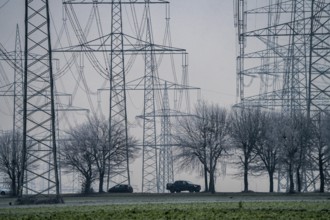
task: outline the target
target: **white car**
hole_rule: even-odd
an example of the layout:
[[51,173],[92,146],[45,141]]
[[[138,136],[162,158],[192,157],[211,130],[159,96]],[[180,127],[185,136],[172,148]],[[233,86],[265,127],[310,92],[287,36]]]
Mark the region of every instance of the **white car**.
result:
[[2,195],[6,195],[10,194],[11,190],[10,192],[10,189],[6,188],[0,188],[0,194]]

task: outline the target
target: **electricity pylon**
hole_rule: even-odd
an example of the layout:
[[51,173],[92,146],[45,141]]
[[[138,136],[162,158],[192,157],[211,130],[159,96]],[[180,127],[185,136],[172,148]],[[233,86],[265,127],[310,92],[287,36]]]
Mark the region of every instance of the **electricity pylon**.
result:
[[[296,112],[306,113],[312,119],[320,112],[327,113],[330,107],[329,69],[330,65],[328,58],[329,52],[329,20],[330,16],[329,12],[330,4],[329,0],[301,0],[291,1],[273,0],[261,3],[257,7],[249,5],[250,1],[236,0],[235,18],[238,36],[237,79],[237,92],[239,99],[237,106],[251,106],[282,110],[290,114],[296,114]],[[257,87],[264,88],[257,90],[252,90]]]
[[[14,118],[13,122],[14,122],[13,128],[14,138],[14,142],[18,142],[16,133],[18,133],[22,134],[23,130],[23,58],[21,46],[20,34],[19,29],[17,24],[16,30],[15,47],[14,55],[15,53],[14,61],[17,67],[20,67],[18,68],[14,68]],[[18,143],[14,143],[15,146]]]
[[159,154],[159,184],[160,192],[162,193],[166,192],[166,184],[174,182],[173,158],[172,147],[173,147],[171,129],[171,122],[170,120],[171,114],[169,101],[167,84],[166,82],[163,97],[162,113],[161,122],[161,136]]
[[329,113],[330,109],[330,103],[329,105],[330,95],[330,62],[329,58],[330,54],[330,2],[328,1],[312,0],[311,11],[310,34],[309,48],[310,48],[309,60],[308,61],[309,65],[308,74],[309,72],[308,81],[308,103],[307,107],[309,116],[314,120],[317,120],[320,116],[321,113]]
[[[157,69],[156,65],[155,56],[153,49],[153,39],[151,25],[151,21],[149,3],[145,2],[146,24],[146,42],[150,43],[147,45],[148,49],[145,54],[145,64],[144,87],[144,102],[143,133],[143,156],[142,181],[142,192],[159,192],[159,188],[157,180],[158,172],[157,150],[156,129],[156,119],[155,114],[156,110],[155,101],[155,88],[157,87],[156,74]],[[154,115],[148,118],[146,117],[149,114]]]
[[[306,114],[311,122],[315,122],[321,114],[329,114],[330,104],[330,62],[329,58],[330,50],[330,0],[293,0],[289,1],[275,0],[261,2],[255,7],[251,1],[241,0],[235,0],[235,17],[238,36],[237,77],[237,87],[239,102],[236,106],[241,107],[248,106],[281,111],[292,116],[299,114]],[[305,176],[310,168],[302,167]],[[279,176],[279,183],[287,178]],[[254,90],[258,86],[263,89]]]
[[[123,39],[122,8],[122,4],[120,0],[113,0],[111,7],[112,14],[111,21],[111,43],[110,64],[110,114],[109,125],[110,149],[111,147],[112,128],[122,127],[124,129],[123,132],[126,151],[124,158],[116,164],[114,164],[111,170],[112,176],[111,180],[114,182],[121,183],[126,182],[130,185],[129,160],[129,146],[128,139],[127,116],[126,100],[125,77],[125,65]],[[118,179],[115,181],[113,180]]]
[[[21,45],[20,34],[19,29],[17,24],[16,31],[15,45],[14,56],[14,62],[18,68],[14,68],[14,109],[13,114],[14,112],[13,119],[13,138],[12,157],[12,161],[17,161],[17,155],[21,150],[22,145],[23,145],[22,141],[23,127],[23,57]],[[16,195],[17,191],[16,185],[12,185],[12,190],[16,192],[13,193]],[[13,178],[18,178],[18,173],[14,173],[15,176]],[[18,167],[20,163],[16,163]]]
[[[51,40],[50,31],[49,0],[41,1],[33,1],[25,0],[25,35],[24,68],[23,129],[23,151],[22,167],[25,172],[20,179],[19,197],[23,197],[24,192],[38,196],[46,196],[54,195],[57,202],[61,202],[60,196],[58,171],[55,120],[54,80],[53,77]],[[35,54],[41,55],[38,59],[35,59]]]
[[[158,45],[153,42],[151,19],[149,6],[153,4],[169,4],[169,1],[155,0],[146,1],[142,0],[133,1],[127,0],[107,0],[103,1],[85,0],[81,1],[64,1],[64,6],[71,6],[75,4],[93,5],[93,6],[110,4],[112,12],[111,17],[112,28],[110,33],[93,40],[87,40],[78,24],[73,26],[78,36],[79,45],[72,46],[58,51],[67,52],[82,52],[90,54],[98,52],[109,52],[110,56],[110,77],[111,83],[110,88],[103,88],[99,90],[110,90],[110,114],[116,124],[120,121],[127,127],[127,115],[125,91],[130,90],[139,90],[144,92],[144,108],[142,118],[144,126],[143,129],[143,140],[142,147],[143,151],[142,172],[142,192],[159,192],[159,173],[158,165],[159,159],[157,151],[160,144],[157,142],[156,121],[157,113],[155,104],[156,90],[163,91],[163,87],[160,84],[157,72],[156,55],[171,55],[178,54],[183,56],[185,73],[186,75],[187,67],[187,55],[186,50],[169,46]],[[144,6],[144,11],[141,26],[137,27],[138,32],[131,35],[125,34],[123,30],[123,20],[122,7],[125,5],[139,5]],[[125,80],[125,57],[128,55],[134,56],[139,55],[144,56],[145,66],[144,76],[132,81],[133,85]],[[169,89],[181,91],[181,96],[183,90],[196,89],[187,86],[187,77],[185,74],[184,81],[184,85],[179,85],[172,82]],[[111,182],[114,182],[115,176],[111,176]],[[121,175],[116,175],[124,180],[126,178]],[[129,171],[128,162],[127,164],[127,171]]]

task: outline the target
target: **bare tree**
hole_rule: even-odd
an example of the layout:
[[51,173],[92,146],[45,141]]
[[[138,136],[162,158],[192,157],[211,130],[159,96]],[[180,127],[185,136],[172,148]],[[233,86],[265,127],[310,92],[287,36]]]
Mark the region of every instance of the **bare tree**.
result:
[[[287,170],[289,178],[289,193],[293,193],[295,190],[295,179],[297,183],[297,191],[301,192],[302,186],[302,182],[301,171],[303,166],[307,167],[307,156],[308,148],[310,144],[311,137],[310,132],[308,125],[309,125],[307,118],[302,114],[297,114],[289,116],[282,115],[281,133],[281,138],[280,140],[282,145],[281,150],[281,154],[280,156],[282,164],[284,164]],[[294,176],[296,173],[296,177]]]
[[[79,171],[84,178],[83,185],[84,192],[88,193],[93,182],[98,179],[98,192],[100,193],[104,192],[103,188],[106,174],[110,175],[111,169],[119,164],[125,164],[127,161],[127,154],[126,141],[123,130],[124,128],[118,125],[117,127],[111,129],[111,144],[109,141],[109,124],[107,120],[102,119],[95,117],[90,117],[87,122],[68,132],[68,139],[70,140],[65,143],[64,148],[65,164]],[[134,158],[136,155],[135,140],[133,137],[129,137],[128,144],[129,142],[128,153],[130,158]]]
[[[109,123],[105,120],[101,120],[97,118],[94,118],[93,121],[90,121],[91,129],[95,136],[99,138],[99,144],[95,146],[93,155],[94,155],[97,168],[99,176],[99,193],[103,192],[104,180],[105,175],[108,170],[108,183],[110,176],[111,168],[116,167],[127,163],[127,152],[129,159],[133,159],[137,156],[136,139],[128,134],[128,139],[126,143],[125,129],[123,125],[118,123],[113,123],[118,126],[111,128],[111,143],[109,143]],[[125,145],[128,143],[128,146]]]
[[104,178],[106,171],[107,160],[109,159],[110,155],[110,147],[108,142],[109,138],[109,134],[108,123],[104,120],[100,120],[98,117],[88,118],[89,127],[93,137],[94,137],[96,142],[94,146],[92,146],[92,154],[94,158],[95,163],[98,174],[99,184],[99,188],[98,190],[100,193],[103,192],[103,188]]
[[298,151],[298,146],[296,145],[296,141],[297,137],[296,136],[296,132],[294,131],[294,127],[293,122],[290,118],[286,118],[286,123],[283,123],[282,130],[282,139],[281,144],[282,142],[281,155],[281,162],[285,164],[288,173],[289,179],[289,192],[292,193],[294,192],[294,167],[295,161],[297,156],[296,155]]
[[215,174],[218,165],[218,161],[220,157],[226,155],[229,149],[230,145],[229,119],[229,115],[226,109],[221,108],[217,105],[212,105],[208,111],[209,129],[209,136],[207,145],[209,150],[209,153],[207,158],[208,162],[208,170],[210,174],[210,185],[209,189],[213,194],[215,191]]
[[96,146],[98,141],[96,136],[95,138],[92,133],[90,128],[89,123],[85,123],[69,131],[67,136],[68,140],[63,143],[62,151],[64,163],[63,166],[69,168],[69,170],[73,170],[77,171],[81,174],[82,178],[82,193],[87,194],[92,191],[92,184],[95,180],[97,176],[96,173],[94,151],[94,146]]
[[255,167],[254,171],[260,171],[261,173],[265,171],[267,172],[269,179],[269,192],[274,192],[274,174],[277,168],[279,161],[280,142],[278,141],[281,137],[280,136],[280,130],[282,129],[281,124],[281,115],[272,111],[271,113],[266,113],[266,117],[262,117],[263,121],[261,121],[263,129],[263,131],[260,131],[261,133],[260,139],[258,141],[255,150],[255,152],[259,160],[256,160]]
[[[200,102],[195,109],[195,117],[187,117],[179,121],[178,127],[178,135],[177,139],[180,145],[178,156],[181,166],[193,168],[202,164],[204,168],[205,191],[215,192],[215,175],[220,157],[225,155],[227,150],[228,150],[229,144],[228,115],[226,110],[216,105],[209,105],[205,102]],[[208,175],[209,173],[209,187],[208,184]]]
[[196,116],[184,117],[178,121],[176,128],[176,133],[175,138],[179,145],[180,145],[176,152],[177,152],[176,158],[180,166],[180,168],[190,170],[199,169],[201,164],[203,168],[205,189],[206,192],[209,192],[208,185],[207,167],[206,160],[207,127],[206,110],[206,104],[202,103],[195,107]]
[[23,173],[21,164],[22,158],[22,135],[19,133],[13,134],[13,132],[8,132],[0,135],[0,172],[4,173],[8,177],[10,181],[9,185],[10,185],[11,192],[13,196],[18,196],[18,191],[20,187],[19,182],[20,177]]
[[330,116],[325,114],[320,114],[318,120],[313,123],[311,127],[314,128],[313,131],[314,136],[313,134],[314,139],[313,144],[311,148],[310,157],[312,158],[312,162],[317,165],[318,170],[319,172],[319,176],[320,186],[319,191],[323,193],[325,191],[326,175],[327,169],[330,165]]
[[304,114],[300,114],[297,116],[298,126],[298,133],[299,137],[298,144],[298,159],[296,169],[296,173],[297,191],[300,192],[303,190],[303,184],[306,188],[306,181],[304,180],[303,179],[306,174],[307,170],[310,169],[310,162],[309,158],[308,153],[312,144],[312,133],[310,128],[310,124],[308,119]]
[[265,118],[265,114],[258,109],[242,108],[237,109],[233,109],[232,113],[231,122],[231,135],[234,142],[234,147],[237,151],[238,155],[238,159],[237,164],[243,168],[244,186],[244,192],[249,192],[248,183],[248,176],[250,169],[250,165],[255,161],[257,154],[255,153],[255,149],[262,136],[262,134],[265,130],[264,124]]

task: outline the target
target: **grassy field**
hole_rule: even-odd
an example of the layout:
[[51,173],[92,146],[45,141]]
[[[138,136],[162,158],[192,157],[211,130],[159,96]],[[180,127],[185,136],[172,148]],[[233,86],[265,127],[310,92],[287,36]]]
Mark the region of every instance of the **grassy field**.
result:
[[78,219],[154,219],[330,219],[330,201],[315,202],[311,201],[292,201],[290,202],[231,202],[203,203],[153,204],[141,204],[103,205],[87,205],[71,206],[59,205],[49,206],[9,207],[0,209],[0,219]]

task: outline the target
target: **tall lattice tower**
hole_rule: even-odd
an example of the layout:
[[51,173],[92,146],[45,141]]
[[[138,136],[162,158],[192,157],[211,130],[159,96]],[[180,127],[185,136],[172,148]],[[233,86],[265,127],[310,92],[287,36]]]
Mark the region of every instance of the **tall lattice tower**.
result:
[[308,81],[308,112],[311,118],[316,120],[319,118],[319,114],[323,112],[329,112],[330,108],[330,61],[329,57],[330,55],[330,1],[312,0],[311,3],[311,11],[309,51],[310,52],[308,61],[309,65],[308,74],[309,72]]
[[[20,32],[19,31],[18,24],[16,28],[15,48],[14,55],[15,53],[14,61],[17,67],[17,68],[14,69],[14,119],[13,132],[16,137],[14,139],[15,142],[18,141],[17,134],[18,133],[22,134],[23,130],[23,56],[23,52],[21,48]],[[13,144],[16,145],[16,143]]]
[[[15,46],[14,57],[14,61],[16,65],[16,68],[14,68],[14,104],[13,127],[13,141],[12,156],[12,160],[15,162],[19,151],[21,152],[22,143],[23,123],[23,56],[23,52],[21,46],[20,34],[19,29],[17,24],[16,31]],[[12,190],[15,191],[15,196],[17,191],[16,185],[12,185]],[[14,178],[18,176],[18,173],[13,173]],[[18,167],[20,163],[16,163]]]
[[[159,188],[157,178],[158,166],[157,168],[158,161],[156,137],[156,119],[155,92],[158,79],[157,75],[156,54],[174,54],[187,55],[185,50],[168,46],[154,44],[151,24],[150,5],[157,4],[163,4],[168,5],[169,1],[157,0],[151,1],[139,0],[135,1],[125,0],[106,0],[104,1],[82,0],[80,1],[63,1],[64,5],[70,7],[75,4],[92,5],[95,7],[99,4],[103,5],[107,4],[111,4],[111,31],[110,35],[99,36],[100,38],[89,41],[77,24],[74,25],[76,34],[78,33],[79,45],[72,46],[68,49],[61,50],[64,52],[83,52],[85,53],[106,52],[110,54],[110,63],[109,67],[110,83],[110,125],[120,125],[123,129],[127,142],[127,119],[126,90],[139,90],[144,92],[144,102],[143,119],[143,149],[142,182],[142,191],[147,192],[158,192]],[[113,164],[110,162],[110,170],[116,169],[110,175],[111,182],[116,183],[129,182],[129,150],[127,149],[126,158],[122,158],[126,163]],[[144,75],[138,79],[130,82],[126,82],[126,75],[130,68],[125,66],[126,61],[129,67],[137,54],[144,57]],[[132,19],[136,25],[133,34],[124,33],[123,10],[124,7],[129,7],[134,11]],[[137,20],[137,16],[135,10],[135,5],[139,5],[143,7],[141,25]],[[138,85],[130,85],[132,84],[138,81]]]
[[290,1],[274,0],[263,2],[240,0],[235,0],[235,23],[238,35],[237,80],[237,92],[239,99],[239,106],[252,106],[282,110],[291,114],[298,112],[306,113],[312,117],[319,112],[327,112],[330,106],[329,91],[329,62],[327,58],[329,51],[329,28],[329,0],[302,0]]
[[[143,149],[142,170],[142,192],[147,192],[154,193],[165,192],[166,188],[166,183],[174,181],[172,149],[171,127],[170,119],[173,117],[180,117],[188,115],[179,111],[184,98],[186,98],[188,108],[189,102],[188,90],[198,90],[198,88],[188,86],[187,71],[188,66],[187,59],[187,54],[186,50],[165,45],[158,45],[154,43],[150,9],[150,1],[145,1],[145,32],[146,38],[144,47],[145,57],[144,91],[144,106],[142,120],[143,118],[143,141],[142,145]],[[182,84],[173,83],[160,78],[158,71],[159,67],[155,57],[160,54],[172,56],[176,54],[182,56],[182,62],[183,80]],[[176,95],[174,99],[175,111],[170,109],[168,90],[174,91]],[[169,14],[166,14],[166,23],[168,29],[169,27]],[[157,130],[158,118],[160,122],[160,132],[158,135]],[[159,102],[163,103],[157,109],[156,104]],[[158,98],[162,96],[160,91],[164,91],[163,98]],[[165,4],[170,2],[162,1]],[[168,7],[166,12],[169,13]]]
[[65,52],[79,52],[83,56],[86,52],[92,60],[96,62],[96,57],[93,53],[109,53],[107,54],[102,54],[110,59],[105,62],[110,66],[100,67],[98,65],[98,70],[108,77],[110,87],[109,106],[109,144],[107,154],[110,154],[114,144],[113,135],[114,129],[120,129],[123,136],[122,142],[124,143],[126,149],[125,153],[108,162],[107,183],[107,188],[114,185],[122,183],[126,183],[130,184],[129,157],[128,129],[127,114],[126,86],[125,57],[126,48],[129,43],[125,42],[123,28],[123,16],[122,10],[124,4],[133,4],[137,3],[125,0],[113,0],[99,1],[89,0],[73,1],[69,0],[63,2],[65,10],[68,14],[69,18],[76,17],[76,14],[70,15],[70,11],[73,9],[73,5],[92,5],[93,9],[93,15],[99,17],[96,20],[98,28],[101,28],[102,24],[99,15],[99,5],[111,5],[111,27],[110,34],[102,36],[96,40],[88,41],[88,38],[82,30],[81,25],[78,19],[74,19],[74,24],[71,23],[80,45],[70,45],[70,49],[63,49],[58,51]]
[[307,9],[307,2],[304,0],[299,0],[297,1],[292,1],[291,4],[292,11],[291,14],[291,19],[289,24],[292,30],[287,33],[289,38],[287,50],[287,57],[284,63],[286,67],[284,74],[283,93],[282,91],[284,109],[282,109],[292,115],[298,112],[306,112],[307,104],[307,96],[306,98],[307,90],[306,92],[307,87],[306,83],[308,72],[307,64],[308,54],[305,53],[308,51],[307,44],[308,39],[305,34],[309,34],[309,25],[310,19],[306,19],[309,15],[306,14],[305,9]]
[[[119,125],[123,127],[123,132],[127,139],[127,118],[126,91],[131,90],[138,90],[144,92],[143,106],[144,106],[142,118],[143,122],[143,143],[141,144],[143,149],[142,168],[142,192],[159,192],[160,179],[159,172],[159,144],[156,130],[157,122],[156,118],[160,118],[157,112],[156,105],[157,101],[161,102],[157,97],[161,96],[159,91],[163,91],[164,87],[158,75],[158,69],[156,56],[171,55],[177,54],[183,57],[183,86],[173,82],[170,89],[180,91],[179,98],[179,102],[175,102],[177,108],[180,109],[183,96],[183,91],[187,91],[191,89],[197,89],[188,86],[187,65],[187,54],[186,50],[169,46],[155,44],[153,38],[150,9],[149,6],[156,4],[166,4],[167,26],[169,21],[169,14],[168,1],[158,0],[151,1],[139,0],[135,1],[125,0],[107,0],[103,1],[85,0],[78,1],[63,1],[65,6],[69,6],[66,11],[70,10],[74,4],[91,5],[96,9],[98,4],[102,4],[102,9],[105,4],[111,4],[111,33],[105,35],[93,40],[87,40],[88,36],[84,34],[76,19],[73,26],[80,44],[61,50],[63,52],[82,52],[90,55],[92,60],[95,61],[93,53],[99,52],[104,53],[109,53],[110,57],[110,65],[103,69],[105,70],[109,67],[110,88],[103,88],[98,91],[110,90],[110,125]],[[110,163],[110,168],[111,182],[116,183],[129,182],[129,166],[128,155],[126,155],[127,159],[125,164],[121,163],[115,164]],[[126,76],[130,69],[137,55],[142,55],[144,59],[144,75],[135,80],[126,82]],[[132,34],[125,33],[123,29],[124,24],[123,19],[130,19],[124,16],[125,7],[129,7],[133,12],[132,20],[134,24],[134,29]],[[135,5],[139,5],[143,7],[141,15],[141,23],[137,19],[138,15],[136,14]],[[101,26],[99,18],[97,18],[98,26]],[[168,28],[165,34],[170,35]],[[111,169],[115,169],[115,171],[111,173]],[[130,153],[127,148],[127,153]]]
[[[60,198],[58,173],[55,119],[54,84],[52,65],[52,56],[50,30],[49,1],[37,1],[25,0],[25,47],[24,56],[24,91],[23,114],[23,161],[22,166],[25,171],[21,178],[20,182],[22,186],[19,191],[19,196],[22,197],[25,191],[29,194],[46,196],[55,195],[58,202],[62,201]],[[41,57],[35,58],[36,53]]]
[[162,114],[161,121],[161,136],[159,154],[159,182],[160,192],[162,193],[166,192],[166,184],[174,181],[173,160],[172,146],[171,123],[170,119],[171,115],[168,93],[167,83],[165,83],[165,87],[163,97],[163,105],[161,110]]
[[[128,138],[126,98],[125,79],[125,69],[124,48],[122,16],[122,5],[121,0],[113,0],[111,7],[112,14],[111,23],[111,42],[110,65],[110,115],[109,126],[110,134],[112,134],[112,127],[122,127],[125,140],[126,152],[125,156],[121,159],[126,162],[119,161],[118,165],[114,164],[112,171],[112,176],[111,180],[115,182],[120,183],[126,182],[130,184],[129,165],[129,155]],[[110,139],[110,148],[112,142]],[[109,136],[111,140],[111,135],[109,135]]]
[[[158,172],[157,152],[156,127],[156,121],[155,114],[156,110],[155,101],[156,75],[156,66],[155,55],[153,49],[153,41],[151,25],[151,20],[149,4],[148,2],[145,3],[146,23],[146,42],[148,43],[146,52],[145,53],[145,65],[144,88],[144,104],[143,137],[143,152],[142,185],[142,192],[158,192],[159,188],[157,180]],[[146,115],[151,115],[151,117],[147,118]]]
[[[273,0],[263,2],[251,0],[235,0],[235,23],[238,35],[237,68],[237,84],[239,103],[235,106],[251,106],[280,111],[293,115],[302,113],[307,115],[313,121],[319,119],[318,115],[322,113],[329,114],[330,102],[330,63],[329,59],[330,49],[330,31],[329,26],[330,12],[330,0],[297,0],[293,1]],[[279,182],[286,178],[279,177]]]

